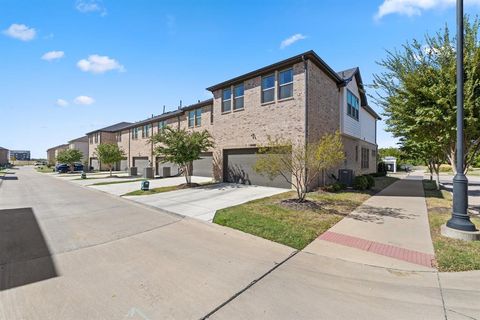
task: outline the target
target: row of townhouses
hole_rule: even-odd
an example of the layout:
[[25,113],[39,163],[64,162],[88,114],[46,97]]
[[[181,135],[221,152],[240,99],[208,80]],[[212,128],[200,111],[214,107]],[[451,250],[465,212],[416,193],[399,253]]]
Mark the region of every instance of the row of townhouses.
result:
[[[376,125],[379,116],[368,104],[359,69],[355,68],[335,73],[313,50],[208,87],[213,98],[134,123],[122,122],[87,133],[88,141],[88,164],[96,170],[106,169],[96,157],[95,150],[99,143],[116,143],[125,151],[125,159],[118,163],[116,169],[124,170],[135,166],[140,174],[146,166],[155,167],[156,174],[162,176],[164,166],[169,168],[172,175],[179,170],[171,163],[162,163],[162,157],[154,154],[154,148],[149,138],[167,125],[173,128],[192,130],[209,130],[216,145],[193,164],[193,175],[213,177],[217,181],[231,182],[280,187],[289,187],[282,177],[271,180],[255,172],[252,168],[256,160],[258,148],[268,142],[268,137],[279,137],[300,144],[316,141],[324,134],[339,131],[342,135],[346,158],[341,168],[350,169],[357,175],[376,171],[377,136]],[[319,178],[318,184],[327,183],[328,174]]]

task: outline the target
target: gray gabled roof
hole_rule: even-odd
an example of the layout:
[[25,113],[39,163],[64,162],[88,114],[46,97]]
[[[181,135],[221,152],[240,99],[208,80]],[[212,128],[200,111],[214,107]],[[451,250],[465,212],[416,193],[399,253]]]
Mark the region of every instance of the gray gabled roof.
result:
[[381,120],[381,118],[369,105],[367,99],[366,92],[364,88],[359,68],[355,67],[349,69],[338,72],[337,73],[343,80],[345,86],[351,81],[355,78],[359,90],[361,103],[361,107],[362,107],[374,117],[379,120]]
[[212,91],[231,85],[235,84],[254,77],[266,74],[280,68],[289,66],[295,63],[301,62],[305,59],[310,60],[327,74],[331,78],[338,84],[342,84],[342,80],[334,70],[328,65],[312,50],[305,52],[300,54],[278,62],[231,79],[217,84],[207,88],[207,90]]
[[65,148],[69,146],[68,144],[63,144],[59,145],[52,147],[48,149],[47,148],[47,152],[53,149]]
[[155,116],[139,121],[132,123],[129,125],[121,129],[128,129],[148,124],[158,121],[160,121],[173,117],[183,114],[183,112],[180,108],[180,110],[176,110],[163,113],[159,115]]
[[2,147],[1,147],[0,146],[0,150],[8,150],[6,151],[10,150]]
[[78,142],[88,142],[88,136],[84,136],[74,139],[71,140],[67,142],[69,143]]
[[133,123],[127,122],[121,122],[110,126],[99,129],[86,133],[86,135],[87,135],[98,132],[114,132],[119,131],[127,127]]
[[197,103],[186,106],[181,109],[181,110],[186,111],[202,107],[207,106],[213,104],[213,98],[208,99],[203,101],[198,101]]

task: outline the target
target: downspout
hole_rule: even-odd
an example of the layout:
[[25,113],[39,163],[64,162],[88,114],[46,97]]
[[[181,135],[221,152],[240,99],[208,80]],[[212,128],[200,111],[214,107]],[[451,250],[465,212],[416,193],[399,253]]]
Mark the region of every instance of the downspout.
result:
[[[305,117],[304,121],[305,125],[305,134],[304,138],[305,150],[306,151],[308,140],[308,67],[307,60],[304,55],[302,55],[302,59],[304,66],[304,75],[305,73],[304,82],[305,80],[304,87],[304,96],[305,102],[304,100]],[[305,189],[306,187],[307,191],[309,186],[306,185],[308,170],[308,169],[305,165],[304,179],[305,177]]]
[[131,130],[133,129],[129,129],[128,132],[128,167],[131,168]]

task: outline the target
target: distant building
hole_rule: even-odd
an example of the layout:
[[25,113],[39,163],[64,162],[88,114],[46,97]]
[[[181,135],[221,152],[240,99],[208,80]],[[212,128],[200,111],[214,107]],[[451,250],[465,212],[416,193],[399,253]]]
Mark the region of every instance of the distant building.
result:
[[0,165],[4,165],[8,163],[9,163],[9,150],[5,148],[0,147]]
[[80,151],[83,155],[81,162],[83,162],[82,163],[88,159],[89,153],[89,145],[88,136],[82,136],[84,137],[77,138],[69,141],[69,149],[75,149]]
[[15,160],[25,161],[29,161],[31,160],[30,151],[26,150],[10,150],[10,159]]
[[387,167],[387,171],[389,171],[395,173],[396,173],[397,169],[397,159],[394,157],[388,156],[384,158],[383,161],[386,165]]
[[47,150],[47,160],[48,164],[53,165],[57,164],[56,163],[56,158],[59,152],[63,150],[65,150],[69,148],[69,144],[63,144],[51,148]]

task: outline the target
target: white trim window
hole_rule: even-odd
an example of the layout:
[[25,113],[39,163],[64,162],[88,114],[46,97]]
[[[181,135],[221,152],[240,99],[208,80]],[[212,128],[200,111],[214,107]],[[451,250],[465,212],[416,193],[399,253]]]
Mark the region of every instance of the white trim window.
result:
[[132,140],[137,140],[138,138],[138,132],[139,128],[137,127],[136,127],[132,129]]
[[195,109],[195,127],[197,127],[201,126],[201,120],[202,112],[202,108],[199,108]]
[[358,121],[359,119],[359,100],[351,91],[347,89],[347,115]]
[[188,126],[189,128],[193,128],[194,127],[195,119],[195,114],[194,110],[190,110],[189,112],[188,110]]
[[158,124],[158,131],[160,131],[164,129],[164,127],[165,129],[167,125],[165,120],[161,121],[159,121]]
[[117,142],[121,142],[122,140],[122,132],[118,132],[117,134],[116,132],[116,140]]
[[231,111],[231,95],[232,93],[231,88],[227,88],[222,90],[222,113],[229,112]]
[[150,131],[151,125],[149,124],[145,125],[144,125],[142,129],[142,138],[148,138],[150,135]]
[[278,77],[279,75],[278,84],[278,98],[279,100],[289,98],[293,96],[293,70],[291,67],[290,69],[284,70],[279,72]]
[[262,89],[261,96],[261,103],[265,103],[274,101],[275,97],[275,74],[270,74],[262,77],[261,84],[261,91]]
[[235,86],[233,91],[234,95],[234,102],[233,109],[234,111],[238,110],[242,110],[244,107],[244,85],[243,83]]

